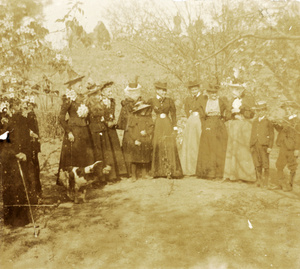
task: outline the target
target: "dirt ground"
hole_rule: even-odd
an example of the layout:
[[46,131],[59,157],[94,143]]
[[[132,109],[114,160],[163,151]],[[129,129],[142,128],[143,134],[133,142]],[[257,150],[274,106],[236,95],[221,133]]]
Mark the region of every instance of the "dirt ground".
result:
[[[1,268],[20,268],[24,269],[47,268],[182,268],[223,268],[300,268],[300,199],[300,180],[297,176],[293,192],[274,191],[258,188],[251,183],[210,181],[190,177],[179,180],[157,179],[141,179],[135,182],[125,178],[119,182],[101,187],[90,187],[87,192],[87,203],[73,204],[67,200],[62,187],[56,186],[54,173],[56,172],[59,155],[59,141],[43,144],[41,159],[43,168],[42,181],[44,192],[44,207],[40,207],[35,210],[35,217],[40,234],[35,238],[32,224],[19,228],[2,227],[1,246]],[[272,154],[272,168],[276,154],[276,149]],[[50,158],[45,162],[51,151]]]

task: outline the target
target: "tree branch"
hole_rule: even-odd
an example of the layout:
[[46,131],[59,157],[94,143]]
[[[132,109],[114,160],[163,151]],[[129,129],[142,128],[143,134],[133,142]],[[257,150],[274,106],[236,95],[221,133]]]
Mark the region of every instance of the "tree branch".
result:
[[238,37],[230,41],[224,46],[222,48],[206,57],[199,60],[198,63],[199,63],[213,57],[217,55],[236,42],[241,39],[246,38],[253,38],[267,40],[288,40],[295,41],[300,40],[300,36],[288,36],[284,35],[280,36],[263,36],[251,34],[244,34],[246,35],[241,35]]

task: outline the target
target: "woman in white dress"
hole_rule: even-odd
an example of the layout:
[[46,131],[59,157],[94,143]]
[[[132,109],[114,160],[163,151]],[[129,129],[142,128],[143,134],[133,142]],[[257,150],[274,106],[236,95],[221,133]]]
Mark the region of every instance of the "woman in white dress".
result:
[[197,162],[201,133],[202,130],[201,127],[202,126],[200,118],[199,111],[201,105],[201,101],[204,97],[200,90],[200,85],[198,81],[189,81],[187,86],[189,90],[190,94],[185,100],[184,106],[186,115],[188,119],[187,120],[183,135],[183,139],[181,152],[180,156],[183,173],[185,175],[195,175],[196,171]]
[[233,181],[237,180],[250,181],[255,181],[256,178],[255,173],[255,169],[253,163],[249,145],[252,123],[251,119],[253,118],[254,112],[250,109],[254,106],[254,101],[249,96],[245,96],[245,89],[242,84],[229,84],[232,89],[233,100],[231,100],[230,120],[225,123],[228,133],[228,139],[225,163],[224,176],[225,179],[229,179]]

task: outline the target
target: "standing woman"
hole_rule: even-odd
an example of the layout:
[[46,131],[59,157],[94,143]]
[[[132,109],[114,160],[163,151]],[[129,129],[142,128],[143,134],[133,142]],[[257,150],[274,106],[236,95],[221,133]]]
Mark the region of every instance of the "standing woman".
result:
[[[59,177],[60,172],[64,171],[71,166],[84,167],[94,163],[94,158],[92,144],[92,140],[87,120],[88,114],[88,110],[84,96],[85,92],[81,84],[83,76],[64,83],[73,89],[66,89],[66,93],[63,97],[63,102],[59,116],[59,120],[65,132],[62,145],[59,167],[59,171],[58,175],[57,184],[60,185]],[[65,119],[67,115],[69,119]]]
[[[89,127],[91,132],[94,149],[95,161],[102,161],[103,163],[102,167],[109,170],[109,174],[105,174],[105,179],[103,178],[106,182],[113,182],[121,179],[121,176],[127,176],[127,170],[116,129],[115,116],[115,101],[112,97],[111,86],[114,82],[108,82],[97,88],[89,93],[88,103],[89,111]],[[102,178],[102,171],[96,171],[98,177]]]
[[151,171],[154,178],[160,177],[175,178],[182,178],[183,174],[180,161],[176,144],[176,140],[173,132],[177,129],[176,124],[176,109],[174,101],[170,98],[166,97],[167,87],[167,83],[158,81],[154,83],[156,90],[156,97],[149,100],[149,105],[150,103],[156,115],[156,119],[155,122],[153,140],[153,149],[152,164]]
[[230,103],[232,109],[227,112],[230,120],[225,123],[227,127],[228,133],[228,139],[226,155],[224,174],[225,179],[235,180],[254,181],[256,180],[255,168],[253,164],[252,155],[248,144],[250,140],[252,124],[250,120],[254,117],[254,113],[251,108],[255,105],[251,98],[245,95],[245,89],[240,83],[230,84],[232,88],[233,99]]
[[28,126],[30,130],[31,143],[32,151],[32,161],[34,166],[35,184],[37,194],[41,197],[42,193],[42,188],[40,178],[40,167],[39,162],[38,153],[41,152],[40,138],[39,131],[39,127],[36,114],[35,113],[34,109],[36,106],[34,96],[30,96],[27,103],[28,111],[29,111],[27,117],[28,122]]
[[196,172],[197,177],[208,179],[219,179],[223,178],[227,143],[227,131],[224,122],[225,121],[226,105],[225,100],[221,99],[218,95],[219,86],[210,84],[207,91],[208,95],[208,99],[202,99],[200,107],[200,116],[202,119],[202,132],[200,142],[199,149]]
[[190,96],[186,98],[184,106],[185,106],[185,112],[188,119],[187,120],[186,125],[183,136],[183,140],[181,154],[181,163],[184,176],[185,175],[195,175],[200,141],[201,133],[202,129],[201,128],[201,123],[199,111],[201,100],[204,98],[200,91],[200,84],[196,81],[189,81],[188,85],[189,93],[190,91]]
[[31,157],[32,151],[30,141],[30,131],[27,124],[27,119],[22,114],[21,102],[19,98],[14,97],[11,98],[9,107],[6,107],[6,112],[1,114],[0,133],[1,137],[0,142],[0,161],[2,166],[3,202],[4,208],[3,217],[5,225],[10,225],[15,227],[19,226],[23,226],[31,222],[28,197],[31,204],[36,204],[37,202],[34,185],[33,165],[31,161]]
[[132,155],[131,146],[130,146],[132,141],[130,133],[129,125],[129,119],[133,114],[133,108],[137,105],[142,102],[141,93],[141,85],[137,83],[138,76],[136,77],[134,82],[129,82],[125,89],[124,88],[125,99],[121,101],[121,109],[117,125],[118,129],[124,130],[122,142],[122,148],[128,172],[130,176],[132,175],[131,171]]
[[147,170],[149,170],[152,159],[152,142],[153,128],[154,126],[152,118],[152,109],[150,105],[145,103],[144,101],[139,101],[133,108],[132,112],[128,118],[127,135],[128,136],[126,148],[130,155],[130,160],[132,177],[133,181],[137,179],[139,171],[143,172],[141,173],[143,178],[147,178]]

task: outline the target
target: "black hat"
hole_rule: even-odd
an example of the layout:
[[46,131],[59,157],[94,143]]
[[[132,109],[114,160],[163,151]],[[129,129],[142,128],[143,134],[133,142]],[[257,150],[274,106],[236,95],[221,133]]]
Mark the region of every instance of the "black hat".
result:
[[154,86],[158,89],[168,90],[167,89],[167,82],[157,81],[155,83],[154,81]]

